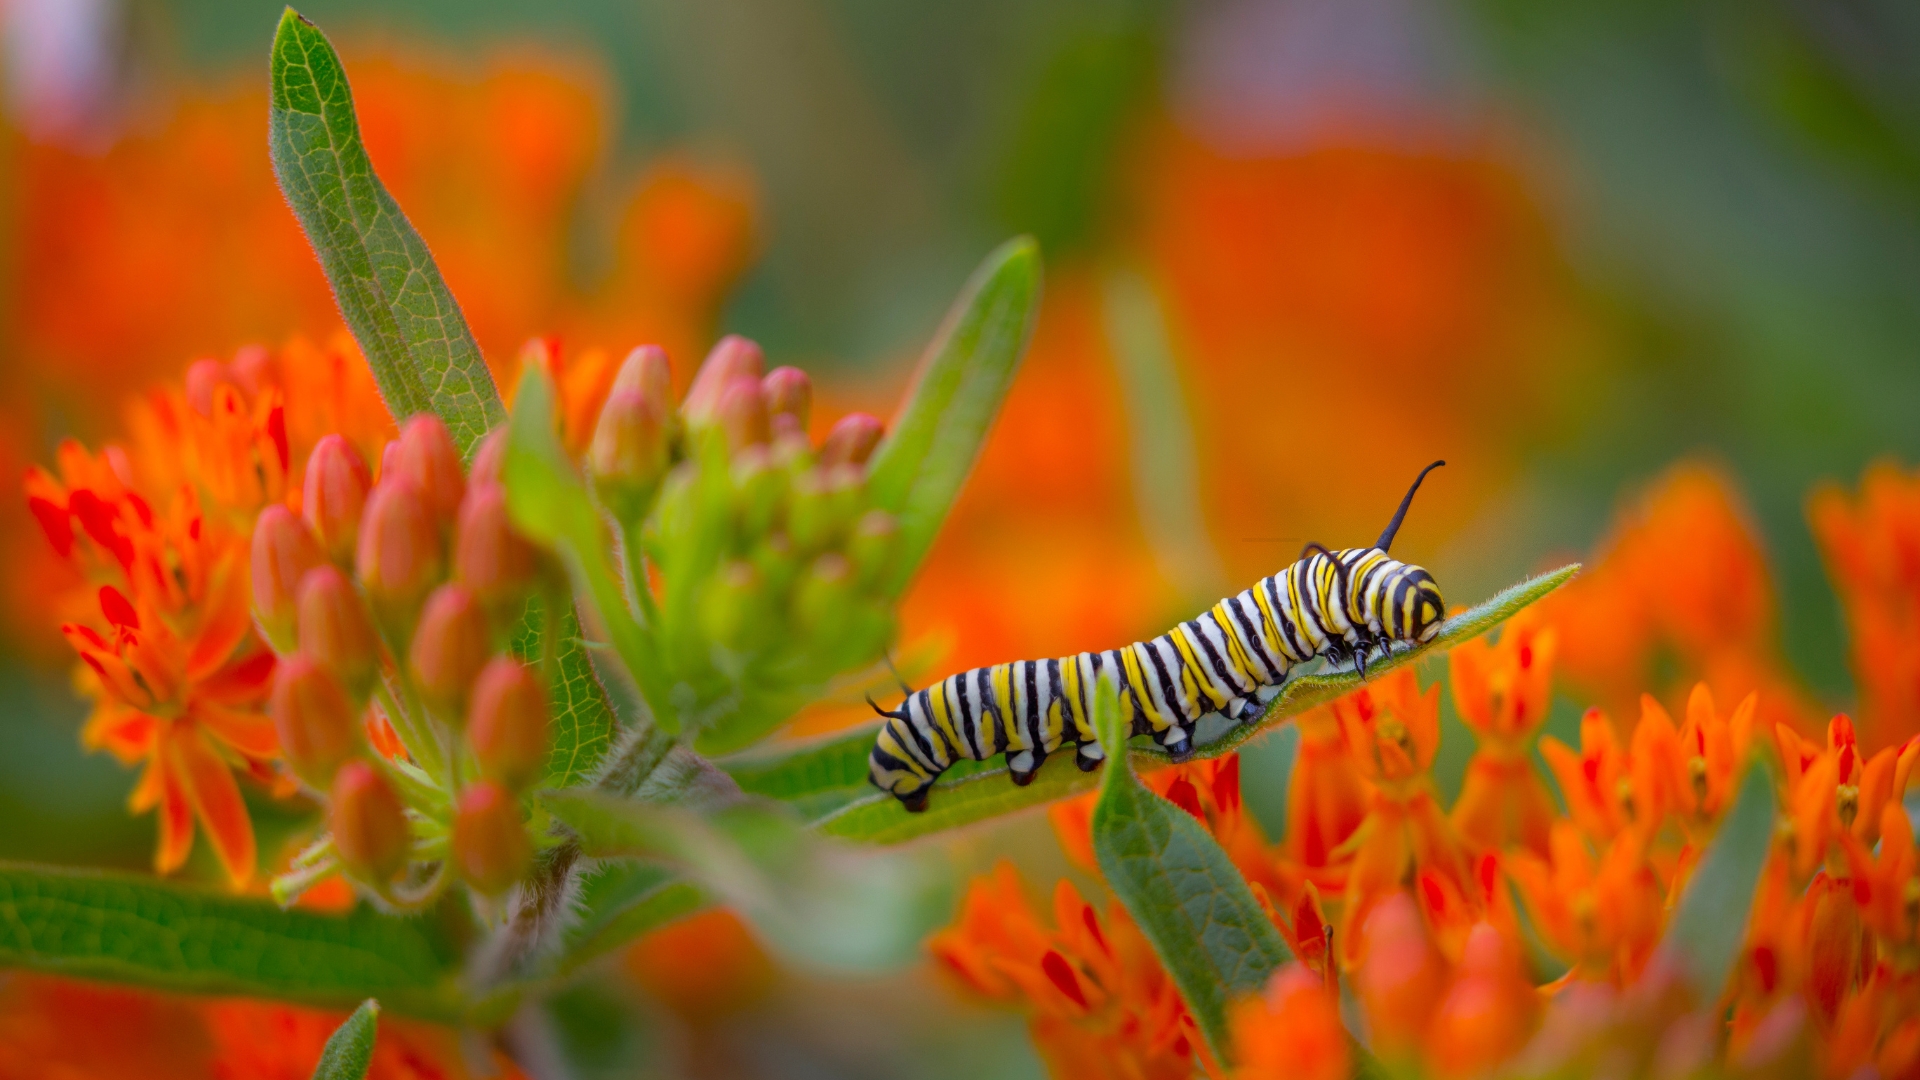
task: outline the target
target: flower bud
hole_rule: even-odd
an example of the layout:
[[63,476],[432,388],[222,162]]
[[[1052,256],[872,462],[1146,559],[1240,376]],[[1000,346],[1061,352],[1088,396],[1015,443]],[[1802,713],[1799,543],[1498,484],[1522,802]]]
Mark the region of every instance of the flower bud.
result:
[[763,446],[749,446],[738,453],[733,463],[732,477],[740,514],[740,533],[743,540],[750,544],[768,532],[780,511],[786,487],[786,474],[774,466],[767,448]]
[[766,399],[759,380],[747,377],[737,377],[729,381],[723,389],[718,412],[719,420],[730,450],[736,453],[749,446],[763,445],[769,441],[770,431]]
[[377,886],[384,886],[405,866],[410,846],[410,830],[402,803],[389,782],[372,764],[356,759],[340,766],[332,784],[329,821],[335,851],[341,865],[359,879]]
[[805,433],[810,416],[813,392],[809,377],[800,369],[792,367],[780,367],[769,373],[762,381],[763,391],[776,434],[786,431]]
[[322,565],[308,572],[301,581],[298,605],[298,639],[301,652],[330,671],[356,700],[364,700],[378,672],[379,640],[363,601],[347,574],[332,565]]
[[281,749],[296,774],[318,789],[327,789],[341,765],[353,757],[358,749],[356,710],[335,676],[317,659],[297,652],[280,660],[276,665],[268,709],[276,729]]
[[869,458],[884,432],[884,425],[876,418],[866,413],[850,413],[837,421],[821,445],[819,460],[822,469],[838,465],[863,465]]
[[504,425],[489,432],[476,447],[469,471],[468,482],[470,486],[478,486],[504,483],[504,468],[507,444],[507,429]]
[[758,379],[763,371],[764,357],[758,343],[737,335],[728,335],[716,344],[697,373],[682,405],[682,412],[689,424],[700,426],[711,422],[717,414],[724,389],[733,378],[744,376]]
[[847,546],[847,553],[854,566],[861,586],[872,588],[886,577],[899,545],[899,525],[894,516],[882,510],[870,510],[856,522]]
[[673,396],[670,362],[665,351],[657,345],[646,345],[635,348],[625,359],[615,377],[609,393],[624,390],[640,391],[650,399],[666,406],[668,412],[672,412]]
[[538,778],[547,756],[549,715],[546,690],[531,668],[513,657],[501,655],[489,661],[475,681],[466,735],[482,774],[517,792]]
[[453,824],[451,850],[455,866],[464,881],[485,896],[501,896],[527,872],[534,851],[516,798],[499,784],[484,780],[467,787],[458,800]]
[[707,580],[702,591],[700,614],[701,629],[708,639],[728,648],[743,650],[756,630],[766,626],[768,622],[763,613],[764,595],[761,578],[753,563],[735,560],[724,564]]
[[411,481],[419,491],[436,519],[451,523],[465,494],[466,481],[460,456],[445,425],[438,417],[427,412],[409,418],[402,427],[393,463],[396,474]]
[[358,536],[356,563],[358,576],[383,617],[406,621],[414,608],[443,574],[443,556],[439,535],[429,508],[414,485],[399,477],[382,480],[370,494]]
[[256,521],[251,540],[251,577],[255,615],[263,634],[276,652],[290,652],[294,648],[297,614],[297,588],[304,573],[326,561],[321,548],[304,523],[284,505],[272,504],[262,510]]
[[535,580],[537,555],[531,544],[510,526],[504,489],[499,484],[473,485],[463,502],[454,537],[454,577],[474,593],[483,604],[497,612],[523,599]]
[[836,553],[827,553],[815,559],[801,578],[796,588],[794,600],[794,612],[797,625],[805,632],[823,639],[834,637],[847,621],[855,598],[852,569],[844,557]]
[[609,396],[601,412],[587,453],[587,464],[598,494],[619,521],[630,524],[643,517],[650,501],[670,463],[670,415],[665,404],[640,389],[616,388]]
[[464,586],[449,584],[436,589],[424,605],[409,651],[410,672],[427,704],[449,720],[461,719],[472,684],[491,653],[491,638],[485,614],[474,594]]
[[351,559],[371,482],[367,465],[350,441],[338,434],[327,434],[316,444],[308,459],[303,490],[303,515],[331,560],[344,565]]
[[239,385],[225,364],[213,359],[203,359],[193,362],[188,368],[184,378],[185,396],[190,407],[201,415],[210,417],[213,412],[214,395],[217,388],[224,384],[239,389]]

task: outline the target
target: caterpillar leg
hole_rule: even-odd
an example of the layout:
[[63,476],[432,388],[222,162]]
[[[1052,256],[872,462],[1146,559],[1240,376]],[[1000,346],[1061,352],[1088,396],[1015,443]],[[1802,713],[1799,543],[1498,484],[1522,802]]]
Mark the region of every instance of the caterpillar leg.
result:
[[1228,718],[1240,724],[1255,722],[1263,714],[1264,708],[1255,695],[1232,701],[1224,711]]
[[1008,757],[1008,765],[1013,784],[1023,787],[1029,785],[1045,759],[1045,754],[1029,750],[1019,752]]
[[1086,742],[1078,744],[1076,751],[1076,764],[1082,772],[1091,772],[1100,766],[1104,759],[1104,751],[1098,742]]
[[1194,750],[1189,733],[1178,725],[1169,728],[1162,740],[1162,745],[1174,763],[1182,763],[1190,758]]
[[920,788],[909,794],[900,794],[896,793],[896,797],[907,812],[912,813],[922,813],[927,809],[930,791],[930,786]]

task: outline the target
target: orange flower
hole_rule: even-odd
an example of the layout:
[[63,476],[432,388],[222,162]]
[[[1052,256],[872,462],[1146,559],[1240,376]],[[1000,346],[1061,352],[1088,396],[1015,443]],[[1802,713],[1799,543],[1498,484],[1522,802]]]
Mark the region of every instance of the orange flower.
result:
[[649,933],[625,953],[624,963],[627,970],[652,997],[692,1021],[709,1020],[737,1010],[762,997],[773,981],[774,965],[736,914],[718,907],[682,919]]
[[1635,830],[1628,830],[1597,846],[1573,821],[1561,820],[1551,825],[1549,858],[1517,851],[1506,867],[1547,947],[1556,955],[1572,963],[1577,977],[1626,985],[1638,977],[1659,938],[1664,920],[1664,888],[1645,856],[1645,839]]
[[1834,483],[1820,485],[1808,499],[1808,518],[1844,607],[1864,719],[1862,743],[1872,751],[1920,735],[1920,472],[1907,473],[1892,462],[1878,462],[1865,470],[1857,496],[1850,497]]
[[1348,751],[1341,723],[1332,709],[1319,707],[1294,719],[1301,736],[1289,782],[1285,850],[1287,860],[1324,888],[1343,888],[1348,857],[1343,849],[1366,816],[1371,790]]
[[250,609],[249,538],[254,516],[268,503],[299,503],[297,477],[324,425],[339,425],[371,453],[390,426],[358,354],[344,338],[326,352],[296,341],[279,356],[246,349],[229,365],[204,360],[190,367],[183,385],[154,391],[131,410],[131,443],[91,453],[70,440],[57,453],[59,476],[34,468],[25,480],[29,507],[71,584],[53,606],[66,618],[61,631],[82,660],[81,687],[96,703],[82,736],[88,748],[108,750],[126,764],[147,763],[130,801],[135,812],[158,808],[160,821],[156,866],[163,873],[180,867],[190,850],[197,823],[205,828],[226,873],[236,887],[248,883],[256,864],[255,840],[233,769],[290,791],[276,774],[277,736],[263,710],[275,660],[255,634]]
[[1540,998],[1526,976],[1517,942],[1484,921],[1471,929],[1451,982],[1435,1010],[1426,1044],[1427,1061],[1435,1075],[1443,1077],[1483,1076],[1495,1071],[1525,1044],[1540,1014]]
[[1596,843],[1604,843],[1628,825],[1632,818],[1630,767],[1625,749],[1621,746],[1612,722],[1599,708],[1589,708],[1581,720],[1581,749],[1577,752],[1550,735],[1540,738],[1539,749],[1555,776],[1573,821]]
[[[345,1018],[346,1013],[238,999],[206,1000],[15,972],[0,990],[0,1079],[54,1078],[73,1080],[302,1080],[312,1074],[326,1040]],[[381,1015],[368,1080],[465,1080],[476,1075],[454,1031],[385,1014]],[[501,1054],[492,1053],[486,1075],[514,1080],[523,1074]],[[102,1018],[110,1018],[111,1034],[102,1038]]]
[[1549,708],[1557,632],[1523,615],[1504,626],[1497,644],[1489,644],[1484,636],[1455,648],[1449,655],[1452,696],[1461,719],[1479,738],[1479,746],[1469,764],[1463,788],[1451,812],[1451,820],[1465,842],[1480,849],[1500,850],[1515,844],[1544,855],[1554,806],[1530,757],[1531,743]]
[[1239,1063],[1233,1075],[1240,1080],[1345,1080],[1350,1074],[1352,1054],[1347,1033],[1341,1021],[1337,997],[1329,991],[1324,980],[1298,963],[1287,964],[1271,978],[1262,996],[1234,1005],[1230,1018]]
[[1795,871],[1803,879],[1829,859],[1838,867],[1842,854],[1836,846],[1844,835],[1871,845],[1878,837],[1883,807],[1898,801],[1894,778],[1902,759],[1901,748],[1886,747],[1869,759],[1861,758],[1855,730],[1849,717],[1841,713],[1830,720],[1824,749],[1785,727],[1775,729],[1783,765],[1787,812],[1792,825],[1791,846]]
[[1486,887],[1476,880],[1467,855],[1438,803],[1428,771],[1438,746],[1438,685],[1422,694],[1412,668],[1402,668],[1330,704],[1360,772],[1374,783],[1366,819],[1345,844],[1353,859],[1343,896],[1345,908],[1339,935],[1342,963],[1350,966],[1359,959],[1359,929],[1366,925],[1374,906],[1414,879],[1424,912],[1444,948],[1456,955],[1468,926],[1485,915]]
[[[1661,697],[1704,678],[1725,701],[1760,691],[1760,722],[1768,729],[1780,722],[1803,724],[1818,714],[1792,682],[1779,675],[1773,590],[1757,535],[1731,484],[1719,470],[1698,462],[1684,461],[1667,470],[1618,516],[1611,535],[1584,573],[1541,605],[1541,616],[1559,630],[1560,660],[1571,680],[1621,713],[1649,686]],[[1656,679],[1656,658],[1664,655],[1678,661],[1678,685],[1661,685]]]
[[1019,878],[1010,863],[1000,862],[991,874],[973,880],[955,925],[936,934],[927,944],[932,955],[970,990],[990,1000],[1025,1004],[1035,1043],[1054,1076],[1143,1080],[1185,1078],[1193,1072],[1197,1036],[1180,998],[1148,944],[1118,905],[1109,909],[1104,919],[1063,879],[1054,893],[1054,927],[1046,927],[1028,904]]

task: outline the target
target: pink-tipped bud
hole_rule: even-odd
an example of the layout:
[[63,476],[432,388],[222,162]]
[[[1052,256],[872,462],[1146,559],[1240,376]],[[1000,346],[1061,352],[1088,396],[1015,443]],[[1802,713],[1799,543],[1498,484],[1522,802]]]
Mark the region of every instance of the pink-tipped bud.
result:
[[538,677],[527,665],[510,656],[501,655],[490,660],[475,680],[466,735],[482,773],[517,792],[539,777],[547,756],[549,716],[547,694]]
[[250,401],[254,400],[276,381],[275,362],[272,352],[257,343],[238,348],[228,368],[233,379]]
[[445,425],[437,416],[423,413],[408,419],[402,428],[393,462],[395,473],[411,481],[419,490],[436,519],[445,522],[452,521],[465,494],[466,482],[460,456]]
[[329,823],[335,852],[342,866],[355,876],[371,884],[385,885],[405,866],[410,846],[410,831],[403,804],[387,779],[372,764],[356,759],[339,767],[331,789]]
[[427,600],[413,636],[409,654],[410,671],[426,703],[451,721],[464,716],[464,705],[475,678],[491,654],[491,636],[484,611],[474,594],[462,585],[439,586]]
[[359,593],[345,573],[333,565],[322,565],[308,572],[302,580],[298,599],[298,639],[301,652],[333,673],[354,699],[361,700],[369,693],[378,671],[379,645],[377,633]]
[[520,880],[530,865],[533,851],[517,799],[501,784],[483,780],[468,787],[459,797],[453,824],[451,850],[457,871],[474,890],[486,896],[500,896]]
[[412,483],[399,477],[382,480],[370,494],[357,540],[356,571],[369,596],[393,617],[404,618],[442,576],[444,560],[439,532],[427,503]]
[[251,540],[251,576],[255,615],[262,631],[276,652],[289,652],[294,648],[297,616],[297,588],[305,573],[326,560],[321,548],[303,521],[284,505],[274,504],[262,510],[256,521]]
[[739,335],[729,335],[716,344],[697,373],[682,406],[682,413],[690,424],[703,425],[716,418],[724,388],[736,377],[751,377],[757,380],[764,370],[764,356],[758,344]]
[[845,464],[858,465],[865,463],[879,442],[884,431],[884,425],[876,418],[866,413],[850,413],[837,421],[821,445],[819,463],[823,469]]
[[718,415],[730,449],[736,453],[747,447],[766,444],[771,436],[766,400],[760,380],[740,377],[729,381],[723,389]]
[[804,433],[809,421],[813,395],[811,381],[804,371],[793,367],[780,367],[768,373],[762,384],[769,414],[776,434],[794,431]]
[[662,403],[670,412],[673,401],[671,366],[666,352],[656,344],[636,347],[625,359],[615,377],[610,392],[626,390],[643,392],[649,399]]
[[587,465],[598,493],[619,521],[630,524],[644,515],[647,506],[671,462],[671,415],[665,402],[652,396],[650,391],[636,388],[616,388],[609,396],[601,411],[587,455]]
[[303,490],[303,515],[331,559],[344,565],[352,556],[371,483],[368,467],[352,443],[339,434],[328,434],[318,441],[308,459]]
[[470,487],[503,483],[508,431],[503,425],[488,433],[476,447],[469,472],[468,482]]
[[276,667],[268,706],[283,752],[296,774],[316,788],[324,790],[333,782],[336,771],[358,751],[356,710],[334,674],[317,659],[297,652],[280,660]]
[[475,594],[486,607],[500,610],[522,599],[534,582],[536,570],[536,551],[510,524],[504,488],[496,484],[472,487],[463,501],[454,538],[454,577]]
[[238,390],[242,389],[226,365],[214,359],[203,359],[194,362],[189,366],[184,379],[185,396],[191,408],[203,416],[212,416],[215,390],[223,384]]

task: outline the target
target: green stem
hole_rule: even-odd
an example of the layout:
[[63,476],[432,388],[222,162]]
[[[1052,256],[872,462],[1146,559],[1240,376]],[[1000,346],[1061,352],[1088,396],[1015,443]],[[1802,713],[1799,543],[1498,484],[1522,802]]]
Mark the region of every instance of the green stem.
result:
[[[404,745],[415,760],[426,773],[437,781],[450,781],[447,762],[437,733],[426,719],[424,711],[402,674],[394,672],[376,684],[375,693]],[[402,695],[406,699],[404,704],[411,707],[403,709]]]

